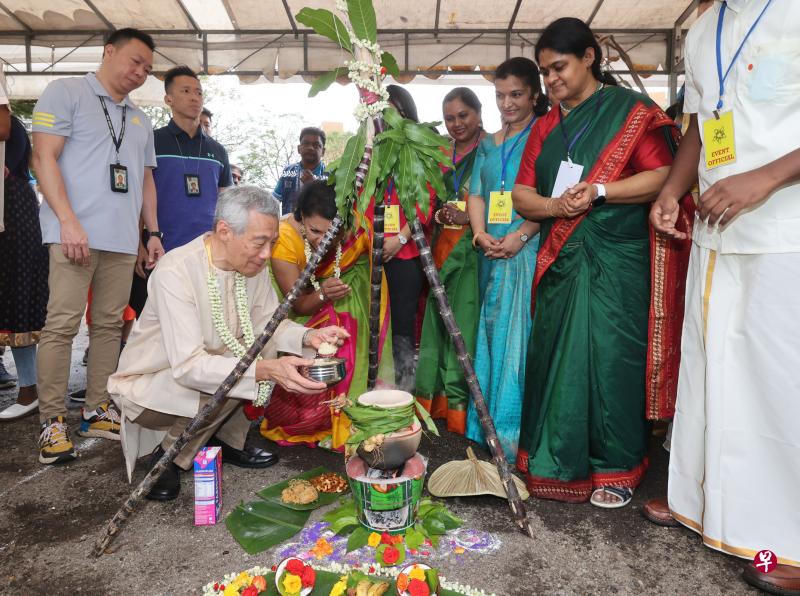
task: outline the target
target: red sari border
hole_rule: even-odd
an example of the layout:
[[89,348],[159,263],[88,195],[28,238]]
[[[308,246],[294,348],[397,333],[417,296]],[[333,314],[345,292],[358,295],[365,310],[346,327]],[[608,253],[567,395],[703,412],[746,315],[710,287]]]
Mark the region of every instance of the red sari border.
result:
[[646,456],[640,464],[631,470],[602,473],[594,473],[588,478],[567,481],[535,476],[528,473],[528,452],[520,450],[517,456],[517,468],[525,474],[526,485],[531,495],[539,498],[569,503],[582,503],[588,501],[595,489],[609,486],[625,488],[635,488],[640,484],[649,465],[649,460]]

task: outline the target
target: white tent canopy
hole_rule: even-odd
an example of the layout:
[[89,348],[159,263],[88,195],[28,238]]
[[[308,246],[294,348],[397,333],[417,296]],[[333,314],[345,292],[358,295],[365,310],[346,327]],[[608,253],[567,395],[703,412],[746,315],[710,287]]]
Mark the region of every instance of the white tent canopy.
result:
[[[87,0],[1,0],[0,5],[0,55],[10,84],[12,97],[36,97],[52,77],[84,73],[98,68],[104,36],[118,27],[136,27],[152,34],[157,45],[153,72],[161,73],[176,65],[185,64],[199,72],[237,75],[244,82],[285,80],[299,75],[308,80],[341,64],[342,56],[336,45],[297,24],[294,15],[305,6],[334,9],[333,0]],[[531,56],[540,31],[557,17],[574,16],[588,22],[603,41],[612,38],[629,55],[631,65],[640,75],[673,74],[681,68],[678,52],[681,32],[691,21],[696,0],[428,0],[375,0],[381,46],[394,54],[403,73],[401,83],[420,75],[434,78],[449,74],[487,74],[509,56]],[[620,73],[630,71],[617,50],[606,47],[609,67]]]

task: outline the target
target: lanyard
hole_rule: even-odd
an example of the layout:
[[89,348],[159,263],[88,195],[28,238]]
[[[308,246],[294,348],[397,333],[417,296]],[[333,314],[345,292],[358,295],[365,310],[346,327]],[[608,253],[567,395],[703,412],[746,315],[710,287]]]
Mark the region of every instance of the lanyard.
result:
[[594,117],[587,122],[572,138],[571,141],[568,137],[561,108],[558,110],[562,136],[563,136],[565,145],[567,149],[567,161],[572,165],[571,153],[573,148],[579,139],[583,136],[590,126],[597,118],[602,100],[602,88],[596,92],[597,96],[595,102],[595,112]]
[[[202,133],[198,131],[197,135],[200,135],[199,142],[199,149],[197,159],[197,167],[195,175],[199,176],[200,163],[200,159],[202,155]],[[175,141],[181,157],[182,167],[183,172],[186,174],[185,161],[178,135],[174,135]]]
[[116,152],[116,163],[119,164],[119,152],[125,131],[126,121],[126,115],[127,105],[123,105],[122,114],[122,123],[119,138],[116,137],[115,130],[108,111],[103,97],[98,95],[106,119],[109,130]]
[[[453,176],[455,196],[458,200],[461,182],[466,172],[466,168],[462,168],[462,171],[459,173],[455,160],[456,160],[456,153],[455,142],[454,140],[452,163],[453,161]],[[480,140],[480,133],[478,139],[464,155],[469,155],[475,148]]]
[[727,6],[727,2],[723,2],[719,13],[716,32],[716,62],[719,85],[719,99],[716,106],[715,115],[719,119],[718,112],[723,107],[724,84],[744,45],[770,5],[772,0],[768,0],[766,4],[744,37],[738,48],[734,54],[727,69],[723,75],[722,69],[721,46],[721,39],[724,17]]
[[538,117],[534,115],[525,128],[519,133],[508,154],[505,151],[505,145],[508,139],[504,139],[503,143],[500,148],[501,152],[501,193],[504,193],[505,185],[505,178],[508,161],[522,138],[531,128]]

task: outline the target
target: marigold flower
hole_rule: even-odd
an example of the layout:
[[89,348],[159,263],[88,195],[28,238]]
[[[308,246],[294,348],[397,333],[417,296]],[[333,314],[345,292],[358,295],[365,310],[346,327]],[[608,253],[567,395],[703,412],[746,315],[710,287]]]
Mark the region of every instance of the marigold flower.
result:
[[292,573],[285,573],[282,583],[285,591],[290,594],[298,594],[302,589],[302,582],[300,576],[296,575]]
[[425,572],[423,569],[418,567],[414,567],[408,575],[412,579],[417,579],[422,581],[426,581]]
[[367,542],[370,547],[374,548],[378,546],[381,542],[381,535],[373,531],[369,536]]
[[251,584],[253,586],[259,591],[259,593],[267,590],[267,585],[266,578],[260,575],[254,577]]
[[347,586],[346,577],[344,579],[340,579],[333,587],[331,591],[329,596],[344,596],[347,590]]
[[241,592],[241,596],[257,596],[259,595],[259,591],[255,586],[251,585],[244,589],[246,590]]

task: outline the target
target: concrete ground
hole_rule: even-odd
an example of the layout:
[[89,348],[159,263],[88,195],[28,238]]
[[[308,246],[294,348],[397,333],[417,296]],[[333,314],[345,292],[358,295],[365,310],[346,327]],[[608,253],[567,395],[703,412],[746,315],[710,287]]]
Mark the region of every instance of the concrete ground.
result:
[[[104,440],[73,437],[81,453],[78,461],[55,468],[38,464],[36,448],[38,421],[35,416],[0,426],[0,594],[198,594],[202,585],[230,572],[278,562],[267,552],[249,557],[231,537],[223,524],[194,528],[192,476],[184,474],[181,497],[169,503],[146,502],[135,513],[110,553],[98,559],[90,557],[91,547],[106,523],[134,488],[127,481],[119,445]],[[651,468],[629,507],[605,512],[587,504],[573,505],[530,499],[526,504],[536,538],[529,539],[513,529],[506,501],[491,497],[449,499],[446,504],[465,521],[465,527],[489,531],[503,542],[500,551],[474,558],[451,558],[438,565],[448,580],[479,587],[500,595],[559,594],[757,594],[739,579],[744,562],[703,547],[698,536],[685,529],[664,529],[646,522],[639,513],[645,500],[666,493],[667,455],[654,437]],[[270,469],[253,471],[224,466],[223,515],[241,501],[255,500],[255,490],[321,464],[343,472],[341,456],[318,449],[280,448],[281,462]],[[420,451],[430,458],[430,471],[447,461],[464,458],[469,440],[442,430],[442,437],[424,438]],[[75,340],[70,391],[84,387],[86,370],[79,363],[87,341],[84,332]],[[68,400],[70,429],[76,429],[80,406]],[[0,391],[0,409],[14,401],[16,390]],[[133,481],[138,482],[145,472],[140,464]],[[254,429],[251,440],[267,445]],[[4,362],[13,371],[13,360],[8,352]],[[311,523],[322,514],[318,511],[312,515]]]

